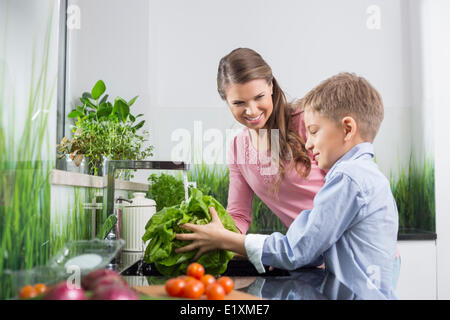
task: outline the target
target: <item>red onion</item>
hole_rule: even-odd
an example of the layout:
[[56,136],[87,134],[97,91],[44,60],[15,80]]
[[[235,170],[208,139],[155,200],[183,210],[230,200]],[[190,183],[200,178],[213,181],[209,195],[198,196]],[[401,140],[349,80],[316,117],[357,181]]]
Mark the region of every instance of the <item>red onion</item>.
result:
[[97,288],[90,299],[93,300],[139,300],[138,296],[137,296],[133,290],[128,287],[126,287],[116,284],[111,285],[103,286]]
[[100,279],[104,277],[111,276],[118,278],[121,278],[119,274],[116,272],[112,270],[108,269],[99,269],[91,272],[83,278],[81,284],[83,289],[88,290],[93,290],[94,288],[94,284]]
[[90,290],[95,290],[99,288],[104,286],[115,285],[119,286],[128,287],[127,283],[123,278],[118,275],[109,275],[96,279],[90,286]]
[[54,287],[44,296],[44,300],[86,300],[86,296],[84,290],[78,288],[73,284],[69,284],[65,281],[58,284]]

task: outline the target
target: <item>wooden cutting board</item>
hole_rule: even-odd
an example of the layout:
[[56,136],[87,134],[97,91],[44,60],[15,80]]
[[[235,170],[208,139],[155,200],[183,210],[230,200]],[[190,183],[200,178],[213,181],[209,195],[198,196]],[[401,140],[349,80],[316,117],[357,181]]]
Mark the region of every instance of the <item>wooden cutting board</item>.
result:
[[[150,285],[148,286],[134,286],[133,288],[137,291],[143,294],[147,295],[151,297],[162,298],[172,298],[166,293],[164,285]],[[229,294],[225,296],[225,300],[261,300],[262,298],[253,295],[237,290],[232,290]],[[202,295],[198,300],[207,300],[206,295]]]

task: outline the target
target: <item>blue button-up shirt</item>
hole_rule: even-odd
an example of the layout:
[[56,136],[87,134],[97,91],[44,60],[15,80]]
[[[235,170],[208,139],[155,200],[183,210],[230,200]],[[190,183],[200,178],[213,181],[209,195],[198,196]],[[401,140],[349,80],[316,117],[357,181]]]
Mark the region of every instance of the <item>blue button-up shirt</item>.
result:
[[357,295],[372,299],[397,299],[392,287],[393,268],[398,228],[398,214],[396,204],[390,188],[389,182],[373,160],[374,154],[372,143],[362,143],[355,146],[337,161],[326,175],[324,187],[314,196],[314,209],[302,211],[293,222],[285,235],[277,232],[270,235],[246,235],[245,245],[249,259],[259,272],[264,272],[264,265],[290,270],[304,266],[316,260],[322,255],[327,269],[340,281]]

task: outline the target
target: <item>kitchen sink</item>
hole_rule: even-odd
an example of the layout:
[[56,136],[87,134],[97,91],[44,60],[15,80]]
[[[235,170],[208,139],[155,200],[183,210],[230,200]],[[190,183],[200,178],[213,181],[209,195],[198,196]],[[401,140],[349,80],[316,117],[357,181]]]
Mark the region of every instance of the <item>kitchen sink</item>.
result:
[[[261,274],[257,272],[255,268],[252,263],[247,260],[243,259],[234,259],[236,258],[230,260],[228,264],[227,269],[223,275],[230,276],[264,276],[262,277],[271,276],[289,276],[290,274],[288,271],[280,269],[275,268],[269,271],[269,267],[266,267],[266,272]],[[162,276],[153,264],[146,264],[143,260],[139,260],[125,270],[121,272],[121,275],[126,276]]]

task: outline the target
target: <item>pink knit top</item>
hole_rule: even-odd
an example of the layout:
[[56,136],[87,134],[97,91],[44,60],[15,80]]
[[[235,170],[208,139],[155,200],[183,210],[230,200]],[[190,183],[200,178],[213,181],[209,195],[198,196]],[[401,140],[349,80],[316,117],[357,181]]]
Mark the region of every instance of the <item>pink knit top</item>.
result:
[[[233,218],[237,227],[242,234],[246,234],[252,220],[252,202],[255,194],[266,204],[271,211],[279,217],[284,226],[288,228],[295,218],[304,210],[313,208],[313,201],[314,197],[324,183],[325,172],[318,168],[316,161],[312,160],[310,175],[305,179],[300,176],[294,167],[287,172],[278,189],[278,200],[273,194],[270,187],[277,177],[278,171],[276,166],[270,164],[270,151],[258,152],[252,144],[248,127],[244,129],[232,140],[228,153],[228,161],[230,177],[227,211]],[[292,115],[289,129],[295,131],[306,141],[306,130],[303,118],[303,111],[295,110]]]

